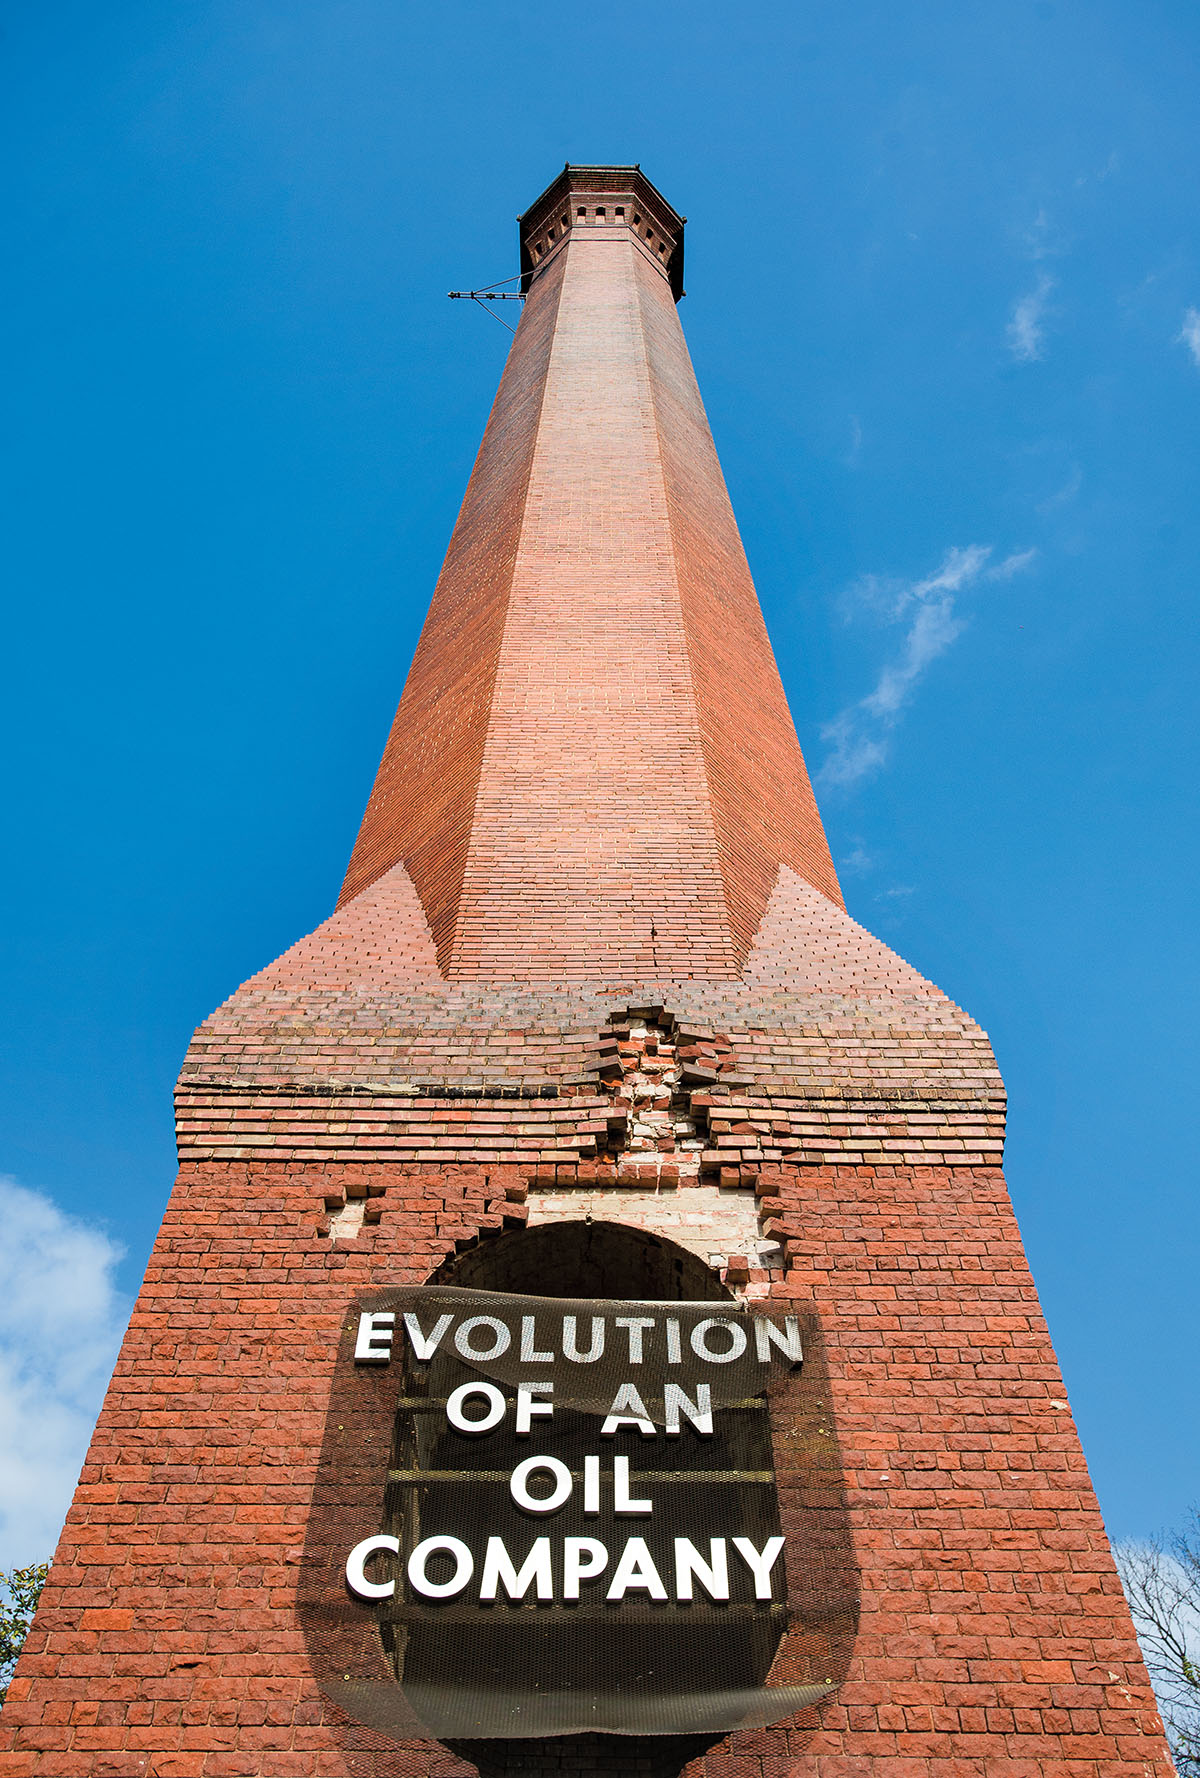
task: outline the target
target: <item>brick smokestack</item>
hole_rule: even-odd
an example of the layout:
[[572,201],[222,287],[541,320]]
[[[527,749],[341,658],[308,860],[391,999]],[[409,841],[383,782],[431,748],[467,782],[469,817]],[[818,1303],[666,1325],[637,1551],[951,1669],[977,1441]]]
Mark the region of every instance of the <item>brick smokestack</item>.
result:
[[408,868],[449,979],[729,978],[740,973],[782,863],[841,906],[838,885],[675,308],[682,291],[683,221],[636,167],[568,167],[520,220],[526,305],[345,880],[343,904],[399,862]]
[[[568,168],[521,221],[526,307],[336,912],[235,992],[195,1033],[176,1088],[179,1171],[43,1596],[0,1720],[1,1778],[496,1778],[628,1773],[713,1778],[1170,1778],[1160,1724],[1001,1172],[1006,1096],[986,1034],[944,994],[848,916],[842,903],[676,317],[683,223],[635,168]],[[820,1684],[822,1701],[763,1730],[710,1737],[555,1737],[442,1744],[374,1707],[410,1678],[406,1637],[367,1613],[341,1641],[348,1552],[415,1477],[395,1467],[397,1376],[366,1366],[366,1396],[349,1394],[358,1311],[387,1287],[431,1283],[570,1299],[742,1301],[804,1317],[804,1412],[777,1402],[761,1456],[774,1467],[789,1605],[770,1684]],[[519,1662],[552,1677],[557,1646],[541,1615],[513,1605]],[[494,1685],[481,1665],[464,1693]]]

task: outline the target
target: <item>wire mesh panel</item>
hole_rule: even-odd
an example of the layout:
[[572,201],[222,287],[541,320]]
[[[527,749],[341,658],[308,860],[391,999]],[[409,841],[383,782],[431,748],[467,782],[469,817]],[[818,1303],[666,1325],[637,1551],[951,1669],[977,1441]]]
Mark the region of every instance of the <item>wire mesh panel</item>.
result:
[[581,1734],[698,1735],[773,1723],[828,1697],[844,1675],[857,1616],[855,1572],[814,1321],[796,1313],[749,1311],[732,1301],[634,1302],[429,1285],[383,1291],[352,1305],[347,1314],[309,1526],[299,1608],[315,1670],[326,1696],[355,1720],[393,1737],[528,1739]]

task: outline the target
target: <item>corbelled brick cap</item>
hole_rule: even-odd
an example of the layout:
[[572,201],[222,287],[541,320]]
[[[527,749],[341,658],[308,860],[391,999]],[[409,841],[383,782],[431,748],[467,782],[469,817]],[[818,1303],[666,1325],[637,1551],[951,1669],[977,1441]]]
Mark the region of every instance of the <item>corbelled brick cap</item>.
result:
[[527,981],[730,978],[740,972],[783,864],[840,906],[840,892],[676,313],[684,223],[636,167],[568,167],[520,220],[525,307],[347,874],[343,905],[400,862],[409,870],[432,933],[441,969],[449,979]]

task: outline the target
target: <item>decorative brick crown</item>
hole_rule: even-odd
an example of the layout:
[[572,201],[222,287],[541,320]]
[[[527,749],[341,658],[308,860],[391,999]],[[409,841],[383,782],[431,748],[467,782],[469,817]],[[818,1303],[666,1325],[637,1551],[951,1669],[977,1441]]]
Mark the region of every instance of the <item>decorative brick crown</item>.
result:
[[522,290],[527,291],[533,278],[576,228],[630,231],[647,256],[662,269],[677,302],[683,295],[684,218],[677,213],[637,166],[585,166],[569,164],[519,220]]

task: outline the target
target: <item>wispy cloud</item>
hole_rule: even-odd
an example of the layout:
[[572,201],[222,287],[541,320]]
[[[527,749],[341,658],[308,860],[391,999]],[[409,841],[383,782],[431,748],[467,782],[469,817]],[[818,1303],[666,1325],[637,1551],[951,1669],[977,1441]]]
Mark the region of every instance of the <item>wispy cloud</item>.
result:
[[874,858],[860,841],[856,841],[853,850],[838,860],[839,868],[843,874],[856,875],[864,874],[873,868],[875,862]]
[[1017,362],[1033,362],[1043,358],[1045,332],[1044,319],[1049,297],[1055,286],[1052,278],[1042,274],[1033,290],[1018,299],[1006,330],[1006,338],[1010,352]]
[[1177,342],[1185,345],[1190,353],[1194,363],[1200,369],[1200,310],[1190,306],[1185,313],[1183,325],[1180,333],[1177,337]]
[[6,1236],[0,1248],[0,1569],[46,1559],[53,1553],[130,1308],[115,1288],[114,1273],[121,1251],[103,1231],[61,1211],[47,1195],[0,1176],[0,1216]]
[[1091,175],[1085,174],[1077,176],[1074,181],[1074,187],[1079,188],[1085,187],[1092,180],[1100,184],[1104,183],[1120,170],[1121,163],[1119,153],[1115,150],[1111,150],[1104,165]]
[[1083,471],[1077,463],[1072,468],[1065,481],[1052,493],[1036,505],[1036,511],[1041,515],[1046,515],[1071,503],[1079,493],[1083,483]]
[[1033,564],[1038,554],[1037,547],[1031,547],[1021,551],[1013,552],[996,564],[986,570],[983,579],[990,581],[1007,581]]
[[1025,232],[1023,239],[1024,248],[1029,257],[1035,260],[1043,259],[1062,250],[1053,231],[1049,215],[1043,206],[1038,211],[1031,225]]
[[907,627],[897,656],[883,667],[873,691],[845,709],[820,731],[829,749],[819,775],[826,783],[845,786],[856,783],[886,764],[891,732],[929,666],[950,648],[967,623],[956,609],[956,595],[979,581],[1006,581],[1030,566],[1037,553],[1033,548],[1015,552],[992,564],[992,546],[973,545],[949,550],[935,573],[913,583],[880,576],[866,576],[850,590],[851,605],[870,610],[892,623],[904,622]]

